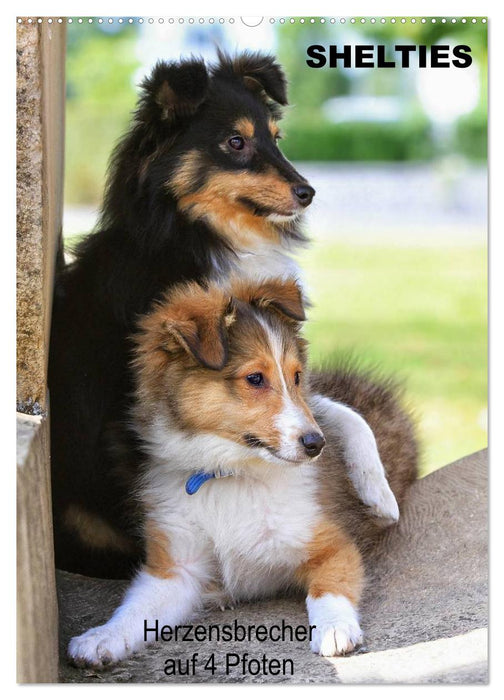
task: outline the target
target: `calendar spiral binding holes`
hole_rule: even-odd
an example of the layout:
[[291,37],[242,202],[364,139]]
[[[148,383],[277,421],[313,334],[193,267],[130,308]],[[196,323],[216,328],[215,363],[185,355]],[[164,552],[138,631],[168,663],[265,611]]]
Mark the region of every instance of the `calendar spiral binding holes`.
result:
[[271,24],[304,24],[308,26],[319,23],[360,25],[358,24],[401,24],[414,23],[468,24],[487,23],[487,17],[308,17],[262,17],[257,24],[250,24],[241,17],[103,17],[17,17],[17,24],[69,24],[122,24],[126,25],[163,23],[174,24],[220,24],[241,22],[252,29],[265,21]]

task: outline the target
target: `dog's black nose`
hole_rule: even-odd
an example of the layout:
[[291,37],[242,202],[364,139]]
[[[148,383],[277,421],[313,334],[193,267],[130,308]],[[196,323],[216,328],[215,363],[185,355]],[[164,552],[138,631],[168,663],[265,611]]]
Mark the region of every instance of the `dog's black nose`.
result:
[[325,440],[322,434],[313,432],[302,436],[300,440],[303,445],[308,456],[314,457],[320,454],[322,450],[325,445]]
[[315,190],[311,186],[307,184],[298,184],[300,185],[295,185],[292,189],[294,195],[299,204],[305,207],[309,206],[315,194]]

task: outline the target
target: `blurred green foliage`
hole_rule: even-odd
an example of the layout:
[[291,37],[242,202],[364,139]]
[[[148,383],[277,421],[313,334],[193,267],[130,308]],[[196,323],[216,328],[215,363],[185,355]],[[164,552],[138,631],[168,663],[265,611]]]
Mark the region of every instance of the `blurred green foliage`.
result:
[[457,147],[457,151],[471,159],[476,160],[486,161],[487,157],[487,141],[488,137],[487,120],[486,112],[476,111],[471,114],[460,118],[457,123],[455,136]]
[[69,26],[68,37],[66,71],[67,81],[65,161],[65,201],[75,204],[100,203],[103,195],[106,168],[112,147],[127,127],[136,101],[136,90],[132,77],[139,64],[135,53],[136,27],[126,26],[112,35],[92,25],[74,25]]
[[[310,24],[310,18],[306,16],[304,24],[285,24],[279,28],[278,56],[290,79],[289,97],[292,108],[287,110],[284,129],[288,137],[282,144],[284,152],[292,160],[353,161],[425,161],[436,156],[438,146],[414,88],[413,80],[415,73],[398,68],[379,70],[332,69],[328,67],[317,69],[306,69],[306,47],[312,44],[326,45],[352,43],[385,44],[392,55],[393,45],[399,43],[425,45],[448,43],[470,45],[472,55],[480,70],[480,98],[478,107],[470,114],[460,118],[451,145],[453,150],[472,159],[481,160],[486,159],[487,115],[487,25],[457,22],[456,26],[438,19],[433,24],[428,17],[424,24],[419,17],[414,24],[409,21],[392,23],[360,24],[360,16],[353,27],[327,22]],[[352,94],[374,96],[400,96],[404,107],[404,117],[399,121],[361,121],[331,122],[324,113],[323,106],[328,99]]]
[[426,118],[399,122],[355,122],[333,123],[325,121],[320,122],[296,120],[290,122],[286,128],[287,138],[282,143],[282,150],[290,160],[319,161],[391,161],[424,160],[431,158],[435,153],[434,145],[431,137],[429,123]]

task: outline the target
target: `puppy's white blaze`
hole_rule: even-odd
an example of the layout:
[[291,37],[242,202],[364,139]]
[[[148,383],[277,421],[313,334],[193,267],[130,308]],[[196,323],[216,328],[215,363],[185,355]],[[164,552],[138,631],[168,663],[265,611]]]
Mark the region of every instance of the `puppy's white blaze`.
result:
[[319,416],[335,428],[344,446],[344,458],[348,469],[348,473],[356,491],[362,501],[371,508],[373,513],[391,523],[399,521],[399,508],[395,497],[388,483],[383,465],[380,458],[374,434],[364,418],[347,406],[320,395],[314,395],[310,401],[310,405],[316,417]]
[[268,325],[262,318],[258,317],[262,326],[266,333],[272,356],[275,361],[277,372],[280,382],[280,390],[282,394],[283,402],[282,410],[275,418],[274,425],[280,436],[280,448],[279,453],[282,458],[295,460],[304,455],[299,448],[299,440],[302,434],[313,428],[308,421],[305,412],[296,405],[290,395],[283,367],[283,349],[281,343],[281,339],[276,336]]
[[189,619],[192,613],[197,610],[201,599],[201,572],[191,572],[181,569],[178,576],[170,579],[157,578],[143,571],[136,576],[127,592],[122,603],[107,623],[99,627],[93,628],[71,640],[68,649],[69,656],[77,662],[85,662],[89,665],[99,666],[118,661],[132,653],[145,647],[144,632],[144,620],[159,620],[160,626],[167,625],[173,626]]
[[356,645],[362,643],[363,635],[359,622],[357,611],[350,601],[344,595],[334,595],[328,593],[318,598],[307,596],[306,602],[309,620],[309,624],[315,626],[310,644],[312,651],[323,656],[334,656],[352,651]]
[[297,407],[289,397],[285,397],[282,411],[275,420],[274,424],[280,435],[280,455],[287,459],[297,459],[305,454],[300,449],[300,438],[309,428],[304,412]]

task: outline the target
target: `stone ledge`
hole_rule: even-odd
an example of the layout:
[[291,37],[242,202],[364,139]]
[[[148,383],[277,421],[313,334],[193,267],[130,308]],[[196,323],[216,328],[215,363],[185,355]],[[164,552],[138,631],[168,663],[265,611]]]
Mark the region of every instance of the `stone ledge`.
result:
[[[414,486],[400,523],[384,540],[370,571],[370,579],[362,606],[362,625],[366,635],[366,652],[342,659],[324,659],[311,654],[306,642],[282,643],[166,643],[160,642],[107,671],[76,670],[65,662],[65,650],[70,637],[105,621],[119,602],[127,584],[119,581],[104,581],[58,572],[60,610],[60,682],[162,682],[225,683],[229,682],[350,683],[487,683],[486,629],[488,608],[487,593],[487,451],[483,450],[449,465],[417,482]],[[303,600],[281,599],[240,606],[237,610],[207,613],[197,623],[224,625],[236,620],[243,625],[276,624],[283,619],[292,626],[307,624]],[[240,669],[233,668],[227,676],[223,670],[226,653],[246,654],[253,656],[293,660],[295,675],[242,675]],[[165,676],[164,659],[188,659],[195,652],[204,660],[214,651],[218,671],[214,676],[200,667],[193,676]]]
[[25,683],[56,682],[58,665],[58,618],[52,532],[51,497],[49,479],[49,425],[45,417],[17,414],[17,676],[18,682]]

